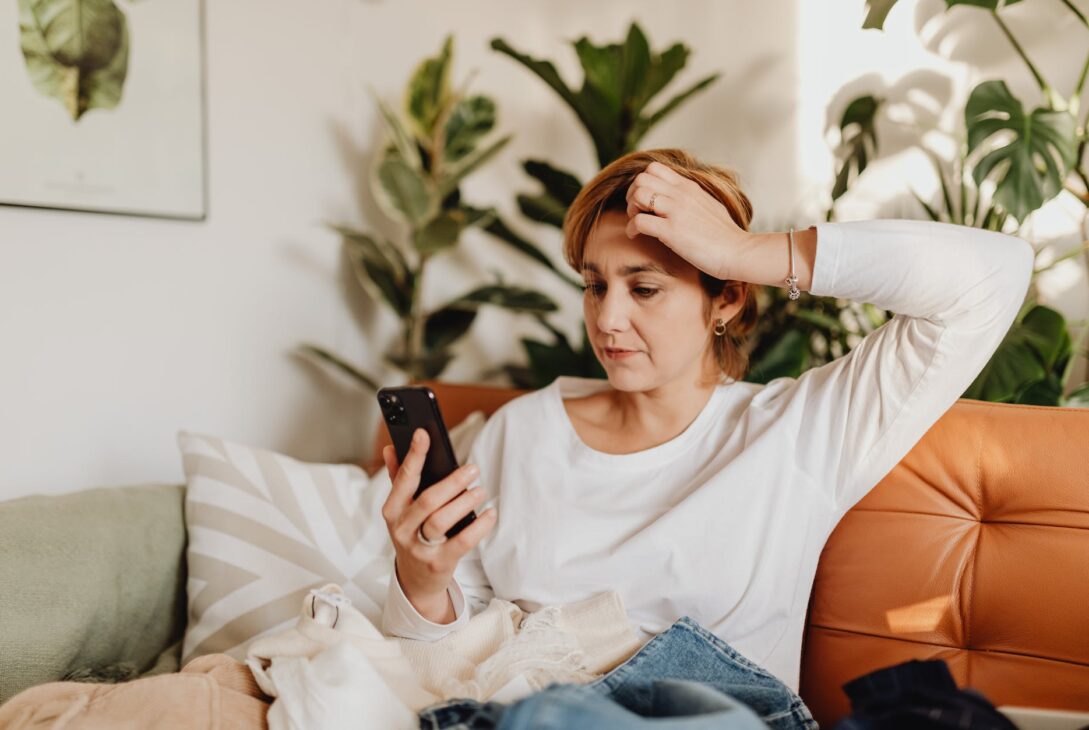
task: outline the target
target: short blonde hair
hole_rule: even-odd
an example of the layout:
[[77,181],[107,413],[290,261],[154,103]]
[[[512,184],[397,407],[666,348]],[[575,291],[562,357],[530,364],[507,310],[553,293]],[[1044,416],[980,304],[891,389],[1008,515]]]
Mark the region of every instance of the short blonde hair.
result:
[[[564,260],[577,272],[581,272],[587,241],[602,214],[607,211],[627,212],[626,192],[635,179],[652,161],[664,164],[696,183],[725,207],[735,222],[743,229],[748,230],[753,214],[752,204],[740,187],[735,173],[727,168],[703,163],[681,149],[668,148],[631,152],[610,163],[582,188],[565,214],[563,229],[564,238],[563,249]],[[710,335],[717,365],[723,375],[740,380],[748,370],[748,355],[744,348],[745,341],[757,324],[758,306],[754,287],[748,282],[733,282],[740,289],[743,305],[739,312],[728,322],[725,336]],[[710,319],[712,302],[721,295],[730,282],[715,278],[701,271],[700,282],[705,293],[704,316]]]

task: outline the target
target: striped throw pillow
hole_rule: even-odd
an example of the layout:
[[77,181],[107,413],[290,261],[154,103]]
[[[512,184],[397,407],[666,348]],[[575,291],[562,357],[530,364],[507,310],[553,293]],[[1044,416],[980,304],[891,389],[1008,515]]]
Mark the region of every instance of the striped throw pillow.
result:
[[[187,482],[185,508],[188,536],[188,621],[182,649],[182,664],[204,654],[223,652],[242,660],[247,644],[256,637],[282,630],[295,622],[302,598],[310,589],[331,582],[340,584],[351,601],[374,625],[379,626],[394,554],[380,511],[392,485],[384,467],[371,478],[360,467],[348,464],[305,463],[275,452],[238,444],[219,438],[182,431],[177,435]],[[460,463],[464,463],[474,438],[486,421],[482,411],[475,411],[449,432]]]

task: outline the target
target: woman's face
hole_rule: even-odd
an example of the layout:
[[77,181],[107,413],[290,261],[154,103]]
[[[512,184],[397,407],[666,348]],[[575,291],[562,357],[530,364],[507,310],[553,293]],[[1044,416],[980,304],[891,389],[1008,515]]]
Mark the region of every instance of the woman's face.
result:
[[[584,316],[590,342],[613,387],[625,391],[646,391],[677,380],[695,384],[708,377],[714,382],[717,371],[711,344],[713,322],[720,317],[728,321],[741,308],[741,302],[726,306],[723,299],[716,300],[710,318],[705,317],[704,306],[706,296],[700,284],[698,270],[655,238],[642,235],[630,240],[625,232],[628,217],[621,211],[606,211],[599,219],[585,246],[582,275],[586,286],[583,297]],[[608,348],[631,350],[635,352],[618,358],[609,356]]]

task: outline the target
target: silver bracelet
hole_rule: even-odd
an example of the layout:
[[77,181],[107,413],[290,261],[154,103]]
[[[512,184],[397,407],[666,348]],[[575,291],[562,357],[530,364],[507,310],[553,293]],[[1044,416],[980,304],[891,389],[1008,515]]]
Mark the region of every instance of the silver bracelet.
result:
[[794,230],[791,226],[788,233],[790,264],[790,275],[784,280],[789,288],[789,298],[794,301],[800,297],[800,293],[796,286],[797,278],[795,274],[794,261],[794,254],[793,249],[794,241],[793,236]]

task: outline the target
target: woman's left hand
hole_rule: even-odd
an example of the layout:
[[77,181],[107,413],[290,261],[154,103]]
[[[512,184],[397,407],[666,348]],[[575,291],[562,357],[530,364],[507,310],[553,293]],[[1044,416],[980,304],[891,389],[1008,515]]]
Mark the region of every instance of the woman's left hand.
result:
[[626,230],[629,239],[641,234],[656,238],[697,268],[713,277],[724,280],[731,279],[731,264],[743,255],[752,235],[737,224],[723,205],[693,181],[681,175],[667,165],[655,161],[650,163],[635,179],[627,191],[627,214],[629,218]]

